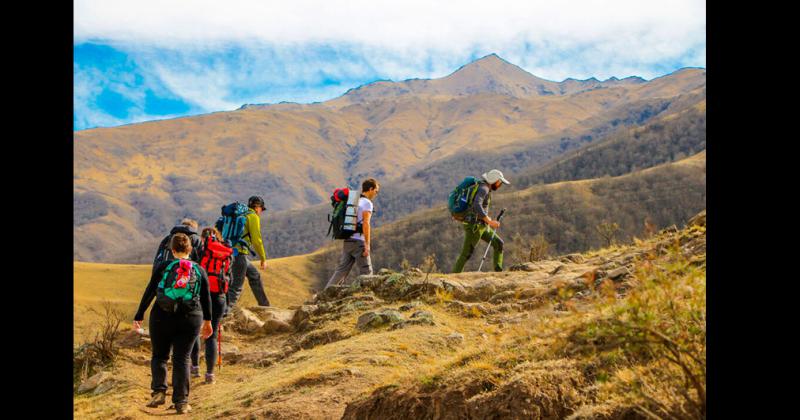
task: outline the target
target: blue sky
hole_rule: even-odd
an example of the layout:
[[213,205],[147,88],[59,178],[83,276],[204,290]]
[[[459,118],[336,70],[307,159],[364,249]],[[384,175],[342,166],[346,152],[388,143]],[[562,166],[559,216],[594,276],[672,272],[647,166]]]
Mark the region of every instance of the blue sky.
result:
[[538,76],[552,80],[640,76],[650,80],[683,67],[705,67],[705,1],[679,0],[670,2],[581,0],[554,2],[495,0],[490,2],[462,0],[456,9],[452,2],[352,0],[347,2],[304,0],[280,1],[229,0],[225,2],[204,1],[74,1],[74,128],[78,130],[235,109],[246,103],[311,102],[336,98],[351,88],[377,80],[443,77],[476,58],[494,53]]

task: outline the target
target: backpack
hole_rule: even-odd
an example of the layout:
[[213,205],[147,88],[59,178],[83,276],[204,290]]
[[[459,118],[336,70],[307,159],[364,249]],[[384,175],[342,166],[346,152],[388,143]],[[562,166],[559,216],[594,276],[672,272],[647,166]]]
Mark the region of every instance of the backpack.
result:
[[222,235],[222,240],[229,240],[232,247],[238,244],[243,246],[250,250],[250,246],[242,237],[249,236],[249,232],[245,236],[244,232],[246,225],[246,219],[249,209],[247,206],[238,202],[235,202],[221,207],[221,215],[215,225]]
[[175,259],[170,248],[170,242],[173,234],[169,234],[160,243],[153,263],[153,267],[156,267],[163,262],[167,262],[171,261]]
[[471,176],[467,176],[450,194],[448,198],[448,209],[455,220],[464,221],[465,217],[471,212],[474,197],[478,189],[480,182],[478,178]]
[[209,290],[213,293],[227,293],[229,284],[228,280],[233,256],[233,249],[225,243],[217,240],[213,235],[205,239],[201,256],[200,266],[206,270],[209,282]]
[[189,312],[197,308],[199,304],[200,283],[201,275],[197,264],[189,260],[182,259],[178,259],[169,263],[164,270],[162,278],[157,289],[156,302],[160,308],[169,313],[175,313],[180,311]]
[[362,223],[357,222],[358,201],[359,197],[357,194],[350,194],[350,188],[336,188],[331,197],[332,212],[328,215],[329,227],[327,236],[332,234],[332,239],[345,239],[349,238],[355,233],[363,233]]

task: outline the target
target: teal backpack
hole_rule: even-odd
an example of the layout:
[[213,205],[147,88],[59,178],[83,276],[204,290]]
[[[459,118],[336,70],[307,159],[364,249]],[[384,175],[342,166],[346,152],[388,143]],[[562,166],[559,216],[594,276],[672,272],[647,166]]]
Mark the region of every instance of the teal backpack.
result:
[[480,182],[478,178],[471,176],[467,176],[450,194],[448,198],[448,208],[453,218],[459,221],[464,221],[465,217],[470,213],[474,197],[478,189]]
[[[189,260],[182,260],[178,259],[169,263],[164,270],[162,279],[158,284],[156,302],[165,312],[174,313],[180,310],[187,312],[191,311],[197,308],[199,304],[200,284],[201,274],[197,264]],[[181,266],[181,261],[187,261],[190,265],[187,270],[186,264]]]

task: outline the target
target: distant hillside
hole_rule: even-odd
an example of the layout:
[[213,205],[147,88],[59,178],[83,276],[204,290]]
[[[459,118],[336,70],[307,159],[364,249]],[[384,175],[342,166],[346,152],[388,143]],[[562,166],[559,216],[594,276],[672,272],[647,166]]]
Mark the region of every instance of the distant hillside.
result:
[[[682,224],[706,207],[705,151],[686,159],[618,177],[609,177],[536,186],[521,191],[494,193],[490,210],[493,218],[502,207],[508,209],[499,232],[505,242],[506,268],[515,262],[515,254],[528,255],[528,242],[539,233],[552,245],[550,251],[554,254],[581,252],[605,245],[596,231],[596,226],[605,221],[619,224],[616,240],[627,242],[633,238],[645,236],[645,219],[659,229],[675,224]],[[402,219],[377,228],[374,232],[372,261],[376,268],[399,269],[404,258],[413,266],[421,265],[425,257],[434,254],[437,267],[443,272],[449,273],[461,249],[463,238],[463,230],[461,224],[452,220],[444,205],[432,209],[420,211]],[[481,241],[464,271],[476,270],[487,245]],[[335,255],[341,251],[337,246],[325,252]],[[326,274],[332,273],[333,265]]]
[[[81,261],[146,262],[162,235],[183,216],[195,217],[205,225],[215,220],[222,204],[257,194],[268,197],[268,219],[283,210],[296,210],[326,202],[332,188],[347,184],[357,186],[367,175],[381,179],[385,183],[419,185],[432,168],[445,167],[465,156],[512,156],[511,172],[526,170],[623,126],[636,126],[670,109],[705,88],[705,70],[688,68],[648,82],[636,78],[622,79],[551,82],[536,77],[492,54],[465,66],[443,79],[399,82],[379,82],[360,87],[332,101],[312,104],[251,105],[236,111],[75,132],[74,147],[74,258]],[[434,203],[433,195],[420,200]],[[288,255],[276,249],[275,255]]]
[[[605,175],[615,176],[669,162],[693,155],[705,149],[705,106],[704,95],[698,93],[671,104],[645,104],[636,120],[639,124],[614,124],[615,117],[604,127],[597,127],[582,134],[566,136],[514,150],[502,150],[480,154],[461,154],[440,161],[399,180],[384,183],[376,203],[375,225],[381,226],[407,216],[418,210],[442,206],[451,189],[467,174],[479,175],[488,168],[500,167],[513,183],[509,190],[518,191],[534,184],[601,177]],[[326,215],[330,210],[328,203],[299,210],[278,213],[268,218],[266,230],[270,255],[280,256],[312,251],[331,241],[324,237],[328,224]]]

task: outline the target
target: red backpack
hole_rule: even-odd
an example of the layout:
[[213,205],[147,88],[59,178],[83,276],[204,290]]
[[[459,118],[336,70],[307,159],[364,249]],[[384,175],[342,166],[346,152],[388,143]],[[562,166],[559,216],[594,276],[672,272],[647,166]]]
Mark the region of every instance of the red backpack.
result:
[[219,241],[212,235],[205,239],[200,264],[206,271],[208,276],[210,292],[215,293],[227,293],[228,289],[228,280],[230,268],[232,260],[233,248],[228,246],[224,243]]

